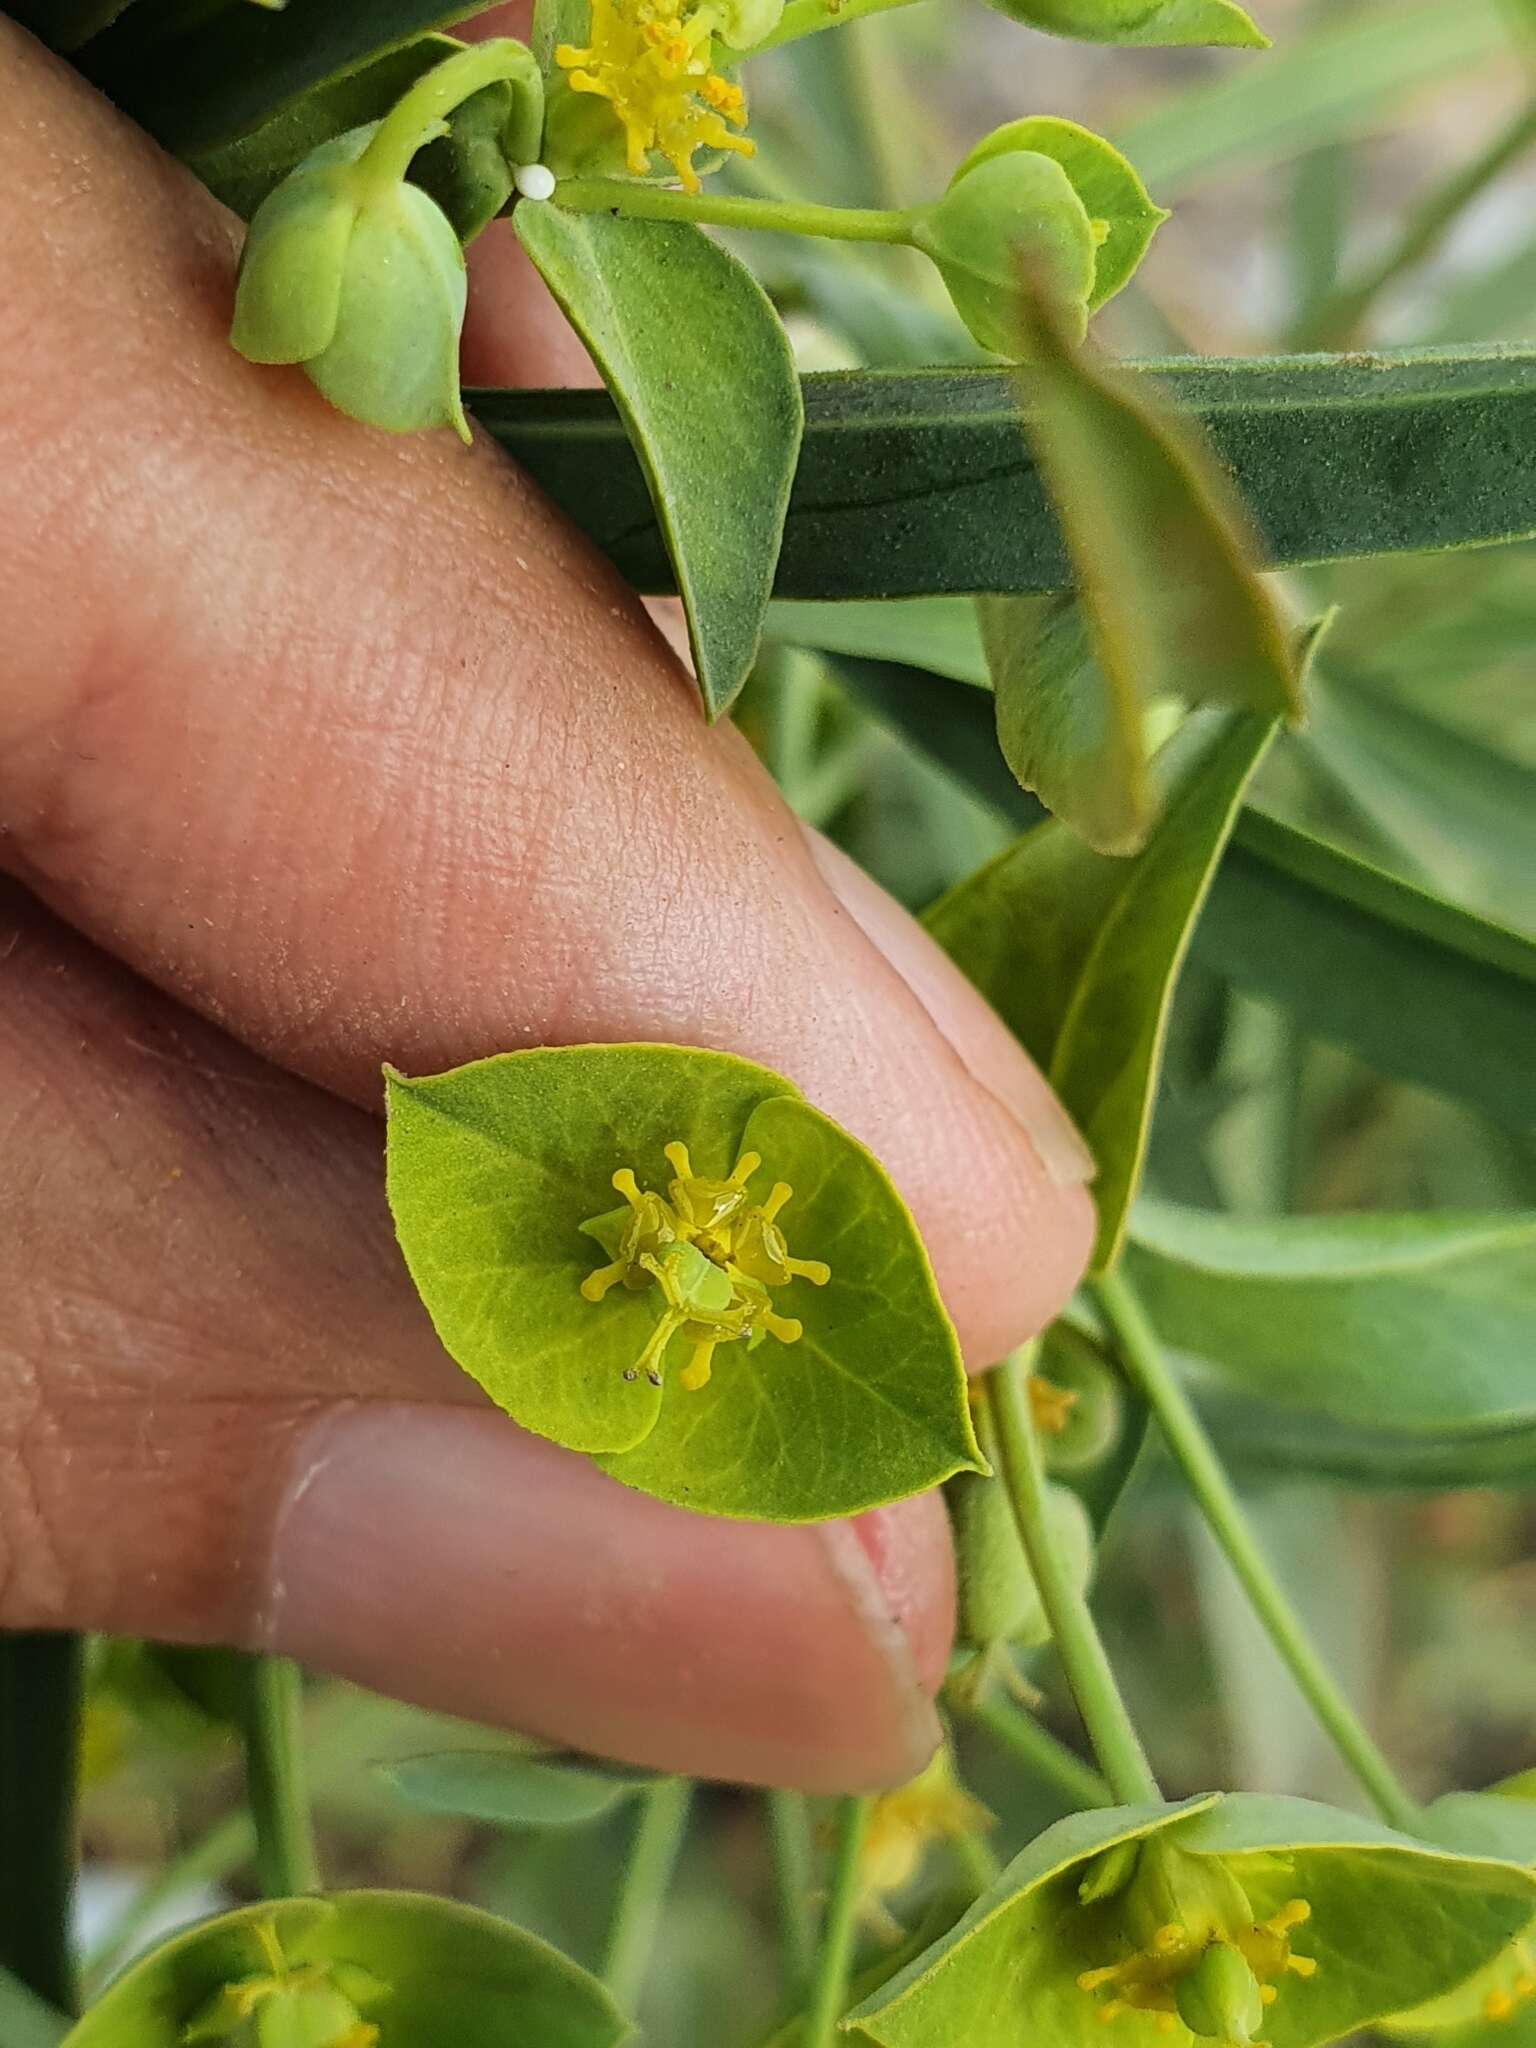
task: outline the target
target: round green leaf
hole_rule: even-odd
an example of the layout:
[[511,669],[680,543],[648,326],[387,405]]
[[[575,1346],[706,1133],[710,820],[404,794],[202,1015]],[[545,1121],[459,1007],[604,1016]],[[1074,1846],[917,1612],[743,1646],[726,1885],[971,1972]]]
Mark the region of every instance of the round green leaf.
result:
[[1194,45],[1265,47],[1268,40],[1234,0],[987,0],[989,4],[1014,19],[1058,36],[1125,46]]
[[385,1774],[408,1803],[426,1812],[464,1816],[505,1826],[536,1828],[581,1825],[600,1817],[657,1781],[647,1774],[597,1770],[555,1759],[500,1754],[493,1751],[464,1751],[413,1757],[384,1767]]
[[[1291,1921],[1295,1953],[1316,1971],[1282,1975],[1264,2018],[1265,2039],[1276,2048],[1313,2048],[1383,2017],[1410,1997],[1427,1998],[1458,1985],[1502,1951],[1530,1919],[1536,1900],[1536,1876],[1508,1861],[1443,1851],[1309,1801],[1229,1794],[1175,1808],[1116,1809],[1072,1817],[1036,1839],[952,1932],[849,2018],[882,2048],[934,2048],[963,2039],[968,2048],[1016,2048],[1020,2041],[1049,2041],[1053,2048],[1087,2048],[1106,2039],[1096,1995],[1077,1979],[1133,1954],[1147,1937],[1125,1864],[1096,1861],[1118,1843],[1159,1836],[1210,1868],[1212,1886],[1235,1887],[1247,1910],[1233,1926],[1262,1924],[1304,1899],[1311,1912]],[[1189,2048],[1195,2037],[1179,2022],[1171,2033],[1157,2024],[1165,2015],[1127,2008],[1116,2017],[1110,2038],[1125,2048]]]
[[[523,1427],[600,1458],[612,1475],[657,1497],[711,1512],[772,1520],[818,1519],[857,1511],[923,1489],[978,1461],[957,1347],[913,1222],[874,1158],[770,1071],[728,1054],[642,1044],[543,1049],[494,1057],[421,1081],[389,1073],[388,1191],[405,1260],[447,1351]],[[599,1302],[583,1297],[582,1282],[614,1254],[615,1171],[632,1170],[639,1190],[665,1196],[675,1174],[663,1147],[686,1143],[695,1175],[724,1181],[746,1150],[762,1155],[750,1188],[757,1203],[778,1180],[794,1190],[782,1222],[792,1257],[831,1266],[825,1286],[798,1276],[770,1290],[774,1313],[803,1325],[794,1342],[766,1332],[720,1344],[707,1385],[686,1385],[687,1331],[660,1355],[659,1386],[638,1366],[666,1305],[660,1284],[613,1285]]]
[[1087,306],[1092,313],[1121,289],[1138,267],[1159,224],[1170,216],[1152,201],[1133,165],[1107,140],[1071,120],[1038,115],[1000,126],[975,146],[955,172],[956,181],[977,164],[1012,151],[1029,151],[1051,158],[1061,166],[1093,222],[1103,222],[1106,232],[1096,251],[1093,288]]
[[551,1946],[500,1918],[449,1901],[407,1892],[363,1891],[249,1906],[176,1935],[122,1975],[71,2030],[62,2048],[182,2048],[187,2025],[208,2012],[224,1986],[270,1973],[269,1951],[257,1930],[265,1928],[287,1967],[328,1966],[330,1982],[371,2018],[376,2009],[388,2048],[506,2048],[509,2042],[537,2042],[540,2048],[611,2048],[631,2032],[602,1986]]

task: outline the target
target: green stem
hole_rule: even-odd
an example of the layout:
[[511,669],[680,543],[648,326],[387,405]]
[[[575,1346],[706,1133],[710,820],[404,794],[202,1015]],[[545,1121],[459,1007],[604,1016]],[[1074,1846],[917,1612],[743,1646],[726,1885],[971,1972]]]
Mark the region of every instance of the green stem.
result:
[[1393,242],[1360,276],[1331,294],[1300,322],[1289,343],[1295,349],[1319,349],[1346,346],[1355,336],[1382,292],[1434,253],[1469,204],[1536,140],[1536,102],[1535,98],[1522,107],[1482,151],[1426,197]]
[[709,192],[694,194],[617,178],[579,177],[560,181],[551,203],[579,212],[610,212],[633,218],[667,221],[681,220],[728,229],[781,232],[835,239],[906,244],[910,239],[910,216],[904,212],[882,209],[842,208],[801,201],[779,201]]
[[76,2008],[76,1973],[70,1928],[76,1859],[78,1763],[83,1684],[82,1638],[67,1634],[19,1633],[0,1636],[0,1915],[0,1961],[36,1998],[70,2013]]
[[693,1789],[687,1779],[666,1779],[644,1792],[627,1864],[610,1928],[602,1976],[621,2009],[632,2015],[643,1989],[667,1892],[686,1829]]
[[289,1897],[319,1889],[318,1867],[302,1759],[302,1681],[298,1666],[286,1659],[261,1656],[246,1659],[244,1725],[247,1797],[256,1833],[256,1868],[259,1887],[266,1897]]
[[846,2008],[856,1928],[855,1924],[860,1858],[874,1801],[868,1796],[845,1799],[840,1806],[828,1902],[802,2036],[802,2048],[836,2048],[838,2022]]
[[978,1834],[965,1833],[954,1837],[948,1843],[949,1851],[975,1896],[979,1897],[988,1890],[1001,1874],[1002,1865],[996,1853],[985,1839]]
[[814,1925],[811,1904],[813,1881],[812,1842],[804,1795],[777,1789],[767,1794],[774,1874],[784,1966],[794,2000],[797,2004],[810,1978],[815,1949]]
[[1144,1394],[1205,1520],[1244,1589],[1268,1635],[1324,1729],[1387,1823],[1411,1832],[1417,1821],[1417,1808],[1333,1679],[1253,1538],[1234,1490],[1198,1415],[1165,1361],[1157,1337],[1135,1292],[1122,1276],[1102,1278],[1093,1288],[1128,1375]]
[[1049,1731],[1034,1716],[1007,1699],[997,1698],[980,1702],[971,1710],[974,1719],[1031,1771],[1048,1782],[1068,1800],[1074,1810],[1114,1805],[1114,1794],[1105,1779]]
[[1046,1476],[1028,1393],[1029,1368],[1023,1354],[1016,1353],[988,1377],[985,1385],[996,1426],[1000,1462],[1019,1531],[1052,1632],[1054,1646],[1081,1715],[1098,1762],[1117,1802],[1128,1804],[1160,1803],[1162,1796],[1124,1702],[1087,1603],[1054,1543],[1047,1511]]
[[914,0],[789,0],[775,30],[743,55],[754,56],[865,16],[886,12],[898,7],[914,4]]
[[543,81],[530,50],[512,38],[496,38],[461,49],[418,79],[391,109],[358,160],[358,169],[384,185],[403,180],[418,149],[445,132],[447,116],[484,87],[505,81],[514,85],[514,112],[505,140],[515,162],[534,161],[542,128]]

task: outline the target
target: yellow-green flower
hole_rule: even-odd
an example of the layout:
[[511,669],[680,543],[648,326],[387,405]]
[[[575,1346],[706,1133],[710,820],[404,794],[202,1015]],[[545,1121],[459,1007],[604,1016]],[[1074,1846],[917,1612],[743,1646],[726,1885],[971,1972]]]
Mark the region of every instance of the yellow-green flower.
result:
[[932,1844],[980,1834],[993,1826],[993,1815],[958,1784],[948,1750],[942,1748],[918,1777],[876,1799],[869,1817],[858,1863],[858,1909],[861,1919],[892,1939],[902,1932],[889,1911],[888,1899],[901,1891],[917,1874]]
[[745,100],[740,89],[712,69],[712,41],[718,22],[714,8],[688,8],[685,0],[592,0],[588,46],[559,45],[553,53],[574,91],[607,98],[624,130],[628,170],[638,177],[649,171],[653,151],[671,164],[686,192],[701,190],[692,159],[701,148],[754,154],[755,144],[730,129],[746,125]]

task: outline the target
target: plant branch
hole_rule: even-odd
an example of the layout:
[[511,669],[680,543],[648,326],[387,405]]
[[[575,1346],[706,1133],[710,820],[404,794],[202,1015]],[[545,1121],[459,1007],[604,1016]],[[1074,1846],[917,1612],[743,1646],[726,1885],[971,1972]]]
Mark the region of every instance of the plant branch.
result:
[[1428,194],[1395,239],[1359,276],[1330,293],[1298,323],[1290,344],[1297,349],[1327,349],[1350,345],[1381,294],[1434,253],[1463,212],[1507,167],[1536,142],[1536,101],[1534,97],[1498,132],[1484,150]]
[[995,1423],[1002,1470],[1019,1532],[1052,1632],[1053,1642],[1100,1766],[1117,1802],[1129,1804],[1160,1803],[1162,1796],[1128,1712],[1088,1606],[1054,1543],[1046,1506],[1046,1476],[1028,1395],[1029,1368],[1023,1353],[1016,1353],[983,1382]]
[[602,1976],[622,2010],[632,2014],[643,1990],[667,1893],[686,1830],[693,1788],[689,1779],[663,1779],[641,1795],[640,1811],[610,1928]]
[[1116,1274],[1095,1282],[1093,1290],[1114,1338],[1124,1368],[1146,1398],[1208,1526],[1243,1587],[1269,1637],[1331,1740],[1388,1824],[1412,1832],[1418,1810],[1328,1670],[1255,1541],[1237,1497],[1203,1424],[1166,1362],[1155,1333],[1132,1286]]
[[302,1680],[298,1666],[286,1659],[260,1656],[245,1659],[243,1728],[248,1800],[256,1835],[255,1856],[258,1884],[266,1897],[289,1897],[319,1889],[318,1867],[302,1757]]
[[517,163],[534,160],[542,127],[543,79],[530,51],[522,43],[503,37],[464,47],[421,76],[390,110],[358,160],[358,167],[368,178],[391,184],[403,180],[418,149],[444,132],[448,115],[484,87],[506,81],[514,87],[514,113],[506,141]]
[[784,1965],[797,2004],[810,1979],[816,1947],[811,1901],[813,1886],[812,1843],[804,1795],[792,1791],[774,1790],[767,1794],[773,1864]]
[[840,1806],[829,1896],[802,2037],[803,2048],[835,2048],[838,2024],[847,2003],[855,1934],[859,1863],[873,1802],[869,1796],[845,1799]]
[[728,229],[780,232],[843,240],[905,244],[910,242],[910,216],[898,210],[835,207],[807,201],[784,201],[710,192],[695,194],[625,179],[593,176],[561,180],[550,203],[579,212],[607,212],[640,219],[689,222]]

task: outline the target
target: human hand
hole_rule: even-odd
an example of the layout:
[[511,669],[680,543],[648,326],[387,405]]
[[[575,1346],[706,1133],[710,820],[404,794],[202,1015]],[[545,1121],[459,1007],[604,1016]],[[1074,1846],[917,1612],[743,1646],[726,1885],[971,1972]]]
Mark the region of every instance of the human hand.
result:
[[0,718],[0,920],[0,1622],[269,1648],[431,1705],[657,1766],[826,1791],[907,1777],[931,1748],[953,1601],[947,1525],[937,1496],[816,1529],[706,1522],[632,1493],[497,1416],[439,1350],[394,1250],[381,1185],[380,1062],[418,1073],[519,1045],[645,1038],[726,1048],[773,1066],[879,1153],[916,1215],[970,1363],[985,1366],[1052,1316],[1079,1275],[1092,1230],[1082,1146],[1020,1049],[908,918],[832,849],[803,833],[738,735],[705,727],[674,658],[626,587],[494,448],[441,436],[397,444],[332,414],[299,373],[252,369],[226,346],[236,227],[188,176],[15,29],[0,27],[10,117],[0,142],[6,289],[0,315],[0,612],[6,652]]

